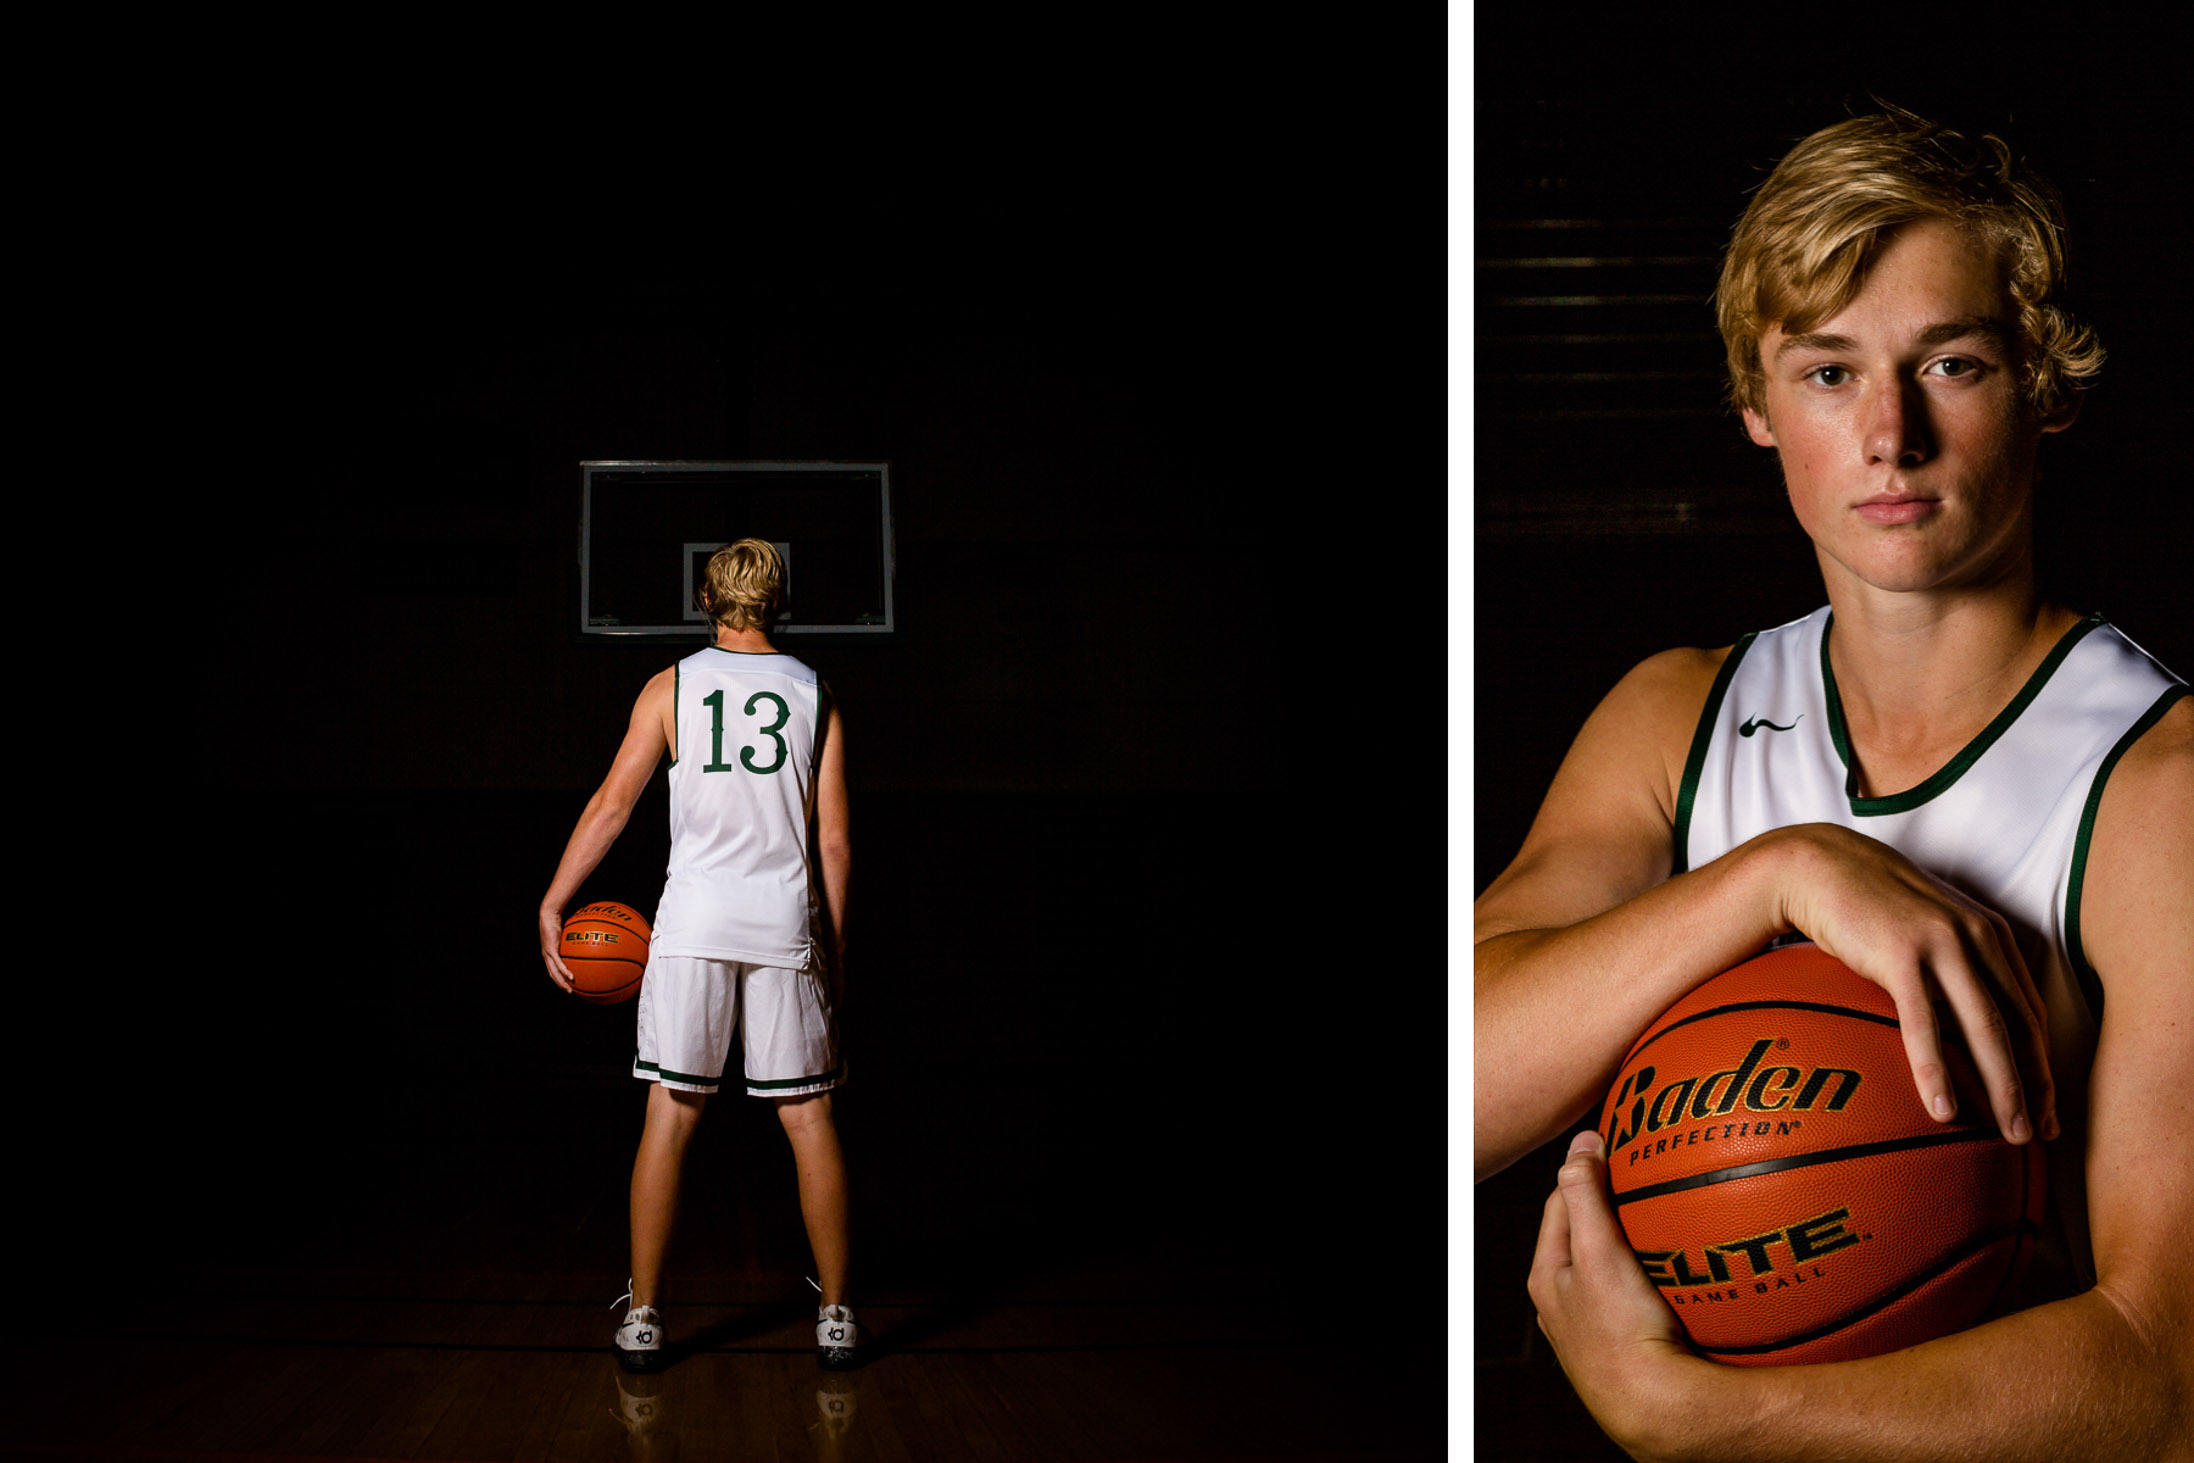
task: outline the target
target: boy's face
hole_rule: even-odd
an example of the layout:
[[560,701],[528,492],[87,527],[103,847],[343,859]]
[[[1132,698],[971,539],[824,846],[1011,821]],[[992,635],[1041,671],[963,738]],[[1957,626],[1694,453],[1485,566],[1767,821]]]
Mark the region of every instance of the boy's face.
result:
[[1861,289],[1841,312],[1802,335],[1786,335],[1778,325],[1761,338],[1766,413],[1743,413],[1753,441],[1778,450],[1791,502],[1833,588],[1859,582],[1892,591],[1947,589],[1988,582],[2023,565],[2032,548],[2028,530],[2039,436],[2069,425],[2072,413],[2038,421],[2019,386],[2016,317],[1998,257],[1945,222],[1927,221],[1903,227],[1884,248]]

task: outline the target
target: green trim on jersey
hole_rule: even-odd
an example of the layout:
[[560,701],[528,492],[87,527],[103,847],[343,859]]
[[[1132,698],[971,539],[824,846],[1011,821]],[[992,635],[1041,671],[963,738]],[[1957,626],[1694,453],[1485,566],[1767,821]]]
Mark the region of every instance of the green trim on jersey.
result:
[[2093,828],[2106,783],[2122,755],[2163,717],[2189,689],[2185,684],[2175,684],[2167,688],[2117,742],[2098,767],[2088,794],[2078,829],[2071,865],[2064,924],[2064,939],[2073,969],[2093,1016],[2099,1022],[2102,1017],[2104,994],[2100,978],[2085,956],[2081,928],[2082,892]]
[[1680,785],[1673,835],[1672,876],[1688,871],[1688,829],[1698,782],[1707,756],[1718,714],[1739,663],[1760,632],[1745,634],[1735,643],[1719,668],[1695,731]]
[[2105,622],[2099,614],[2088,616],[2065,632],[2012,701],[1946,765],[1915,787],[1899,794],[1871,798],[1858,795],[1854,759],[1828,649],[1833,614],[1823,626],[1820,651],[1822,679],[1834,748],[1847,770],[1845,793],[1854,817],[1884,816],[1913,810],[1948,790],[2014,725],[2079,641]]

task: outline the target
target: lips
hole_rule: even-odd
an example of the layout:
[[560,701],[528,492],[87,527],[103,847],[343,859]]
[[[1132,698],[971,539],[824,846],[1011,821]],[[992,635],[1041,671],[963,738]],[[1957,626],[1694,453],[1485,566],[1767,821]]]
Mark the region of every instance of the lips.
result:
[[1941,508],[1939,500],[1906,495],[1884,494],[1857,505],[1856,511],[1860,517],[1872,523],[1888,525],[1913,523],[1931,516]]

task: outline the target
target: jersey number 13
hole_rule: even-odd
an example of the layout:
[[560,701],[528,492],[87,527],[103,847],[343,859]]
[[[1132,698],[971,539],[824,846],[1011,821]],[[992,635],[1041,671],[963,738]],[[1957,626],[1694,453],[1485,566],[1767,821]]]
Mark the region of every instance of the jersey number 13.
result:
[[[776,720],[755,729],[775,744],[775,759],[764,765],[758,765],[754,747],[740,747],[737,765],[755,774],[774,774],[784,766],[789,752],[788,744],[780,733],[790,719],[790,708],[782,698],[771,692],[757,691],[748,698],[742,710],[747,717],[759,719],[758,705],[766,701],[776,708]],[[702,700],[712,711],[711,737],[712,759],[700,769],[705,773],[733,770],[733,764],[724,761],[724,712],[725,692],[719,689]]]

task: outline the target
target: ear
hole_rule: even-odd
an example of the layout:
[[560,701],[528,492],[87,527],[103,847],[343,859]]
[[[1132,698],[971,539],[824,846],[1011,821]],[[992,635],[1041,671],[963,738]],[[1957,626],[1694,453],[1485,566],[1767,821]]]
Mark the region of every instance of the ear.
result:
[[2075,394],[2051,413],[2041,417],[2040,430],[2044,435],[2066,431],[2073,423],[2079,414],[2084,397]]
[[1774,447],[1778,445],[1768,418],[1763,413],[1742,407],[1741,411],[1748,435],[1755,444],[1764,447]]

